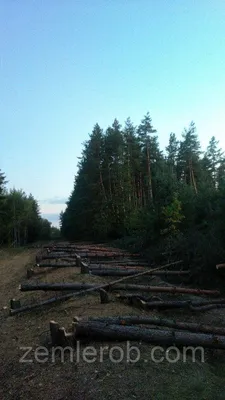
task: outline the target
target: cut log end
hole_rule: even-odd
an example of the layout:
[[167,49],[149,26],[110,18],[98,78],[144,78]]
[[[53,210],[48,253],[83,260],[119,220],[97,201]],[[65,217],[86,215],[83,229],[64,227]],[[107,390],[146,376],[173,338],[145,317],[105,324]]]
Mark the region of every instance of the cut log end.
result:
[[27,279],[31,278],[34,274],[34,270],[32,268],[28,268],[30,269],[27,269]]
[[83,262],[81,262],[80,265],[80,270],[81,274],[88,274],[89,272],[89,268],[87,264]]
[[10,303],[11,310],[19,309],[21,306],[20,300],[12,299],[11,298]]
[[99,290],[100,296],[100,300],[102,304],[106,304],[110,302],[108,293],[103,289],[101,289]]
[[217,264],[216,266],[216,269],[225,268],[225,263],[221,264]]

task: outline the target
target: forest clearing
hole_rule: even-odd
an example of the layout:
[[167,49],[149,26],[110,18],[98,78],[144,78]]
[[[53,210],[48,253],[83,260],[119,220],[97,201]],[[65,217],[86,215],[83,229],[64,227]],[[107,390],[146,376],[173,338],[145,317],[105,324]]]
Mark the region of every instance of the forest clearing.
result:
[[[144,265],[149,263],[139,255],[101,244],[63,242],[41,248],[2,250],[0,262],[2,277],[1,300],[1,367],[2,399],[71,399],[74,395],[75,399],[127,399],[134,398],[164,399],[167,392],[166,399],[224,399],[225,395],[224,389],[225,331],[224,321],[225,311],[224,299],[218,290],[197,290],[188,284],[181,262],[170,260],[168,267]],[[81,349],[91,345],[98,349],[101,344],[110,348],[117,346],[126,354],[126,340],[139,349],[142,357],[137,361],[129,363],[124,359],[120,362],[112,362],[107,351],[102,361],[97,356],[95,362],[85,362],[83,358],[76,359],[75,340],[80,340]],[[180,346],[192,344],[204,346],[204,363],[197,354],[194,363],[189,354],[186,361],[181,360],[171,363],[166,359],[161,362],[152,362],[151,352],[155,344],[167,348],[176,344],[177,339]],[[63,362],[59,355],[53,360],[51,356],[55,346],[74,348],[74,357],[72,362],[70,352],[66,353]],[[91,273],[95,271],[131,271],[133,267],[136,276],[99,276]],[[33,355],[38,347],[44,347],[49,352],[45,362],[38,362]],[[32,362],[19,362],[28,347],[32,348],[27,358]],[[42,304],[48,300],[57,297],[58,301],[51,304]],[[41,301],[41,306],[29,310],[29,306],[38,305]],[[121,355],[115,351],[114,357],[117,361]],[[111,283],[123,279],[125,283]],[[103,285],[106,290],[96,290]],[[76,295],[89,290],[85,295]],[[67,299],[58,300],[66,295]],[[21,309],[27,305],[27,310]]]
[[189,2],[157,0],[20,1],[4,0],[0,2],[1,79],[0,202],[0,263],[1,279],[0,304],[0,400],[225,400],[225,122],[224,118],[225,66],[225,1],[206,1]]

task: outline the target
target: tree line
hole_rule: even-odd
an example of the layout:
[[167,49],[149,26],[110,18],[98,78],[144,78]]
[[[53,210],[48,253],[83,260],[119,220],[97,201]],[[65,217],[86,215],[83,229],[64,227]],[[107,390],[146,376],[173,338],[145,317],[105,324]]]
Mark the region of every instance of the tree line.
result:
[[23,246],[38,240],[49,240],[52,235],[52,229],[54,229],[49,221],[41,217],[38,203],[31,194],[27,195],[21,190],[12,189],[8,191],[6,187],[7,182],[5,174],[0,169],[0,246],[4,245],[16,247],[17,246]]
[[178,140],[175,133],[170,133],[168,144],[164,152],[160,149],[157,133],[148,112],[138,126],[134,126],[129,117],[122,128],[117,119],[104,131],[97,123],[85,144],[78,164],[78,170],[71,193],[68,200],[66,210],[60,214],[61,233],[67,240],[105,240],[118,239],[139,249],[148,249],[152,256],[160,258],[163,253],[175,253],[182,256],[188,264],[192,264],[194,274],[201,280],[201,272],[206,266],[211,273],[217,261],[225,261],[225,157],[214,135],[211,139],[205,152],[201,148],[194,121],[182,131],[182,139]]

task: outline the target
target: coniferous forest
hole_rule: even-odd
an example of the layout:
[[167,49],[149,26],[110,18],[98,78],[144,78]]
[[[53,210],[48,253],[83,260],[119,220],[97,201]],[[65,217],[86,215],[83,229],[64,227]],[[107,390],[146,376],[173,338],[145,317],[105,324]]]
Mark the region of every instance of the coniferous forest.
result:
[[149,258],[159,262],[163,261],[163,255],[173,254],[175,258],[182,259],[189,269],[191,268],[193,280],[199,283],[212,283],[212,276],[216,284],[215,264],[225,260],[225,157],[216,139],[213,135],[205,152],[201,148],[194,121],[182,131],[182,139],[178,140],[175,133],[169,133],[167,149],[160,149],[157,133],[148,112],[136,128],[129,117],[122,127],[116,118],[112,125],[103,131],[97,123],[84,145],[73,187],[65,212],[60,214],[61,232],[63,237],[69,240],[87,240],[110,241],[114,240],[137,251],[144,250]]
[[22,246],[38,240],[49,240],[51,237],[52,229],[49,221],[41,217],[38,203],[31,194],[28,196],[21,190],[12,189],[8,191],[6,188],[7,180],[5,175],[0,169],[0,246],[4,245],[13,247]]

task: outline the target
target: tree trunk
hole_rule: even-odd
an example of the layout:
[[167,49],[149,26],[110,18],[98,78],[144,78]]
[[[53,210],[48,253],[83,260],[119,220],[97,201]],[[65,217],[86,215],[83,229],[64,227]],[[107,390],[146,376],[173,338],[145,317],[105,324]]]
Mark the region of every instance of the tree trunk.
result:
[[143,316],[121,316],[119,317],[88,317],[87,321],[84,317],[84,319],[76,317],[75,316],[74,321],[78,322],[99,322],[107,324],[126,325],[135,325],[139,324],[146,325],[151,325],[167,327],[177,329],[186,330],[192,332],[198,332],[212,334],[221,335],[225,336],[225,328],[221,327],[216,327],[208,325],[204,325],[196,323],[184,322],[174,321],[172,320],[153,317]]
[[217,299],[219,300],[205,301],[156,301],[146,302],[142,300],[140,300],[140,304],[145,310],[152,309],[167,309],[180,308],[184,308],[189,309],[195,311],[208,311],[209,309],[218,308],[224,308],[225,306],[225,299]]
[[[89,270],[92,275],[103,276],[128,276],[137,274],[140,271],[134,269],[128,270],[130,269],[107,269],[93,268],[89,267]],[[189,271],[159,271],[154,274],[155,275],[170,275],[170,276],[174,275],[179,276],[188,275],[190,274]]]
[[[152,286],[139,285],[131,284],[121,284],[117,283],[111,288],[109,283],[109,288],[111,291],[116,290],[116,291],[121,290],[125,290],[145,292],[160,293],[170,293],[174,294],[181,293],[185,294],[204,295],[215,295],[219,296],[220,292],[216,290],[204,290],[185,288],[170,286],[166,287]],[[91,288],[95,289],[99,287],[98,285],[94,284],[72,283],[32,283],[30,284],[24,283],[19,286],[21,291],[34,291],[38,290],[51,291],[83,290]],[[221,303],[221,299],[217,301]],[[212,300],[210,303],[212,304]]]
[[163,330],[136,327],[132,326],[108,325],[104,323],[96,322],[78,322],[75,329],[75,339],[77,340],[85,338],[91,340],[95,340],[130,341],[141,341],[152,344],[172,346],[176,345],[179,346],[200,346],[208,348],[225,349],[225,337],[221,336],[217,336],[210,334],[205,334]]
[[55,263],[56,264],[48,263],[43,263],[39,264],[36,264],[36,266],[42,268],[43,266],[43,268],[47,267],[56,268],[60,268],[75,267],[78,265],[74,264],[61,264],[57,263],[59,264]]
[[152,201],[153,203],[153,197],[152,184],[151,167],[150,150],[150,145],[149,140],[148,138],[147,145],[147,162],[148,178],[148,200]]

